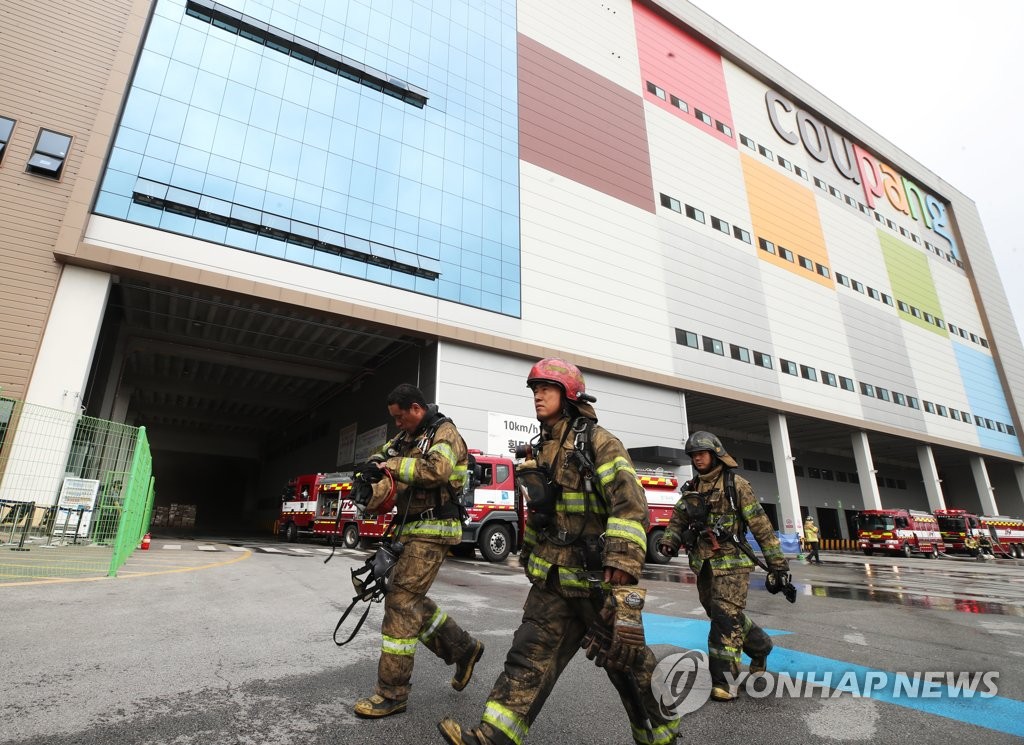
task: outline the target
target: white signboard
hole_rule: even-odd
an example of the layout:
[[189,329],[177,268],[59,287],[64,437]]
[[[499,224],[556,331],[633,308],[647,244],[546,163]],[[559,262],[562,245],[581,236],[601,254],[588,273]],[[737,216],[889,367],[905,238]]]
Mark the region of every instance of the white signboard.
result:
[[353,463],[358,463],[363,462],[382,447],[385,443],[387,438],[387,425],[383,424],[378,427],[358,435],[355,439],[354,443],[355,447],[354,450]]
[[63,534],[69,534],[74,535],[77,527],[77,536],[82,537],[87,535],[93,509],[100,484],[99,480],[66,477],[63,482],[58,502],[58,509],[53,531],[54,535]]
[[340,430],[336,463],[336,467],[354,463],[354,457],[356,444],[357,424],[353,423]]
[[535,418],[518,416],[492,412],[488,412],[487,445],[486,453],[496,455],[506,455],[513,457],[517,446],[528,443],[540,430],[540,424]]

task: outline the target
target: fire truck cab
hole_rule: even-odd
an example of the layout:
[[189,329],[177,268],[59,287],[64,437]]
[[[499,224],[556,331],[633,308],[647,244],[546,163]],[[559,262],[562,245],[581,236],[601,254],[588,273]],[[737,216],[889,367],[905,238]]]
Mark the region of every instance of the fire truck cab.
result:
[[961,509],[935,510],[947,553],[965,553],[975,556],[985,553],[1013,558],[1024,558],[1024,520],[1002,516],[979,516]]
[[647,497],[650,525],[647,538],[647,562],[654,564],[666,564],[672,559],[657,552],[657,546],[672,516],[674,506],[680,497],[678,480],[675,476],[660,469],[652,469],[637,467],[636,472]]
[[904,509],[883,509],[858,512],[857,521],[858,547],[869,557],[876,551],[910,557],[916,553],[931,558],[937,558],[943,547],[943,543],[936,517],[927,512]]
[[282,504],[276,528],[276,532],[281,539],[291,542],[296,541],[299,535],[314,532],[316,521],[326,515],[336,516],[340,503],[351,489],[351,473],[318,473],[299,475],[289,480],[285,486],[282,496]]
[[463,524],[462,546],[477,548],[485,559],[492,562],[503,562],[511,552],[519,549],[524,534],[526,514],[521,497],[515,487],[514,463],[508,457],[484,454],[478,450],[469,450],[477,461],[470,494],[464,501],[468,515]]

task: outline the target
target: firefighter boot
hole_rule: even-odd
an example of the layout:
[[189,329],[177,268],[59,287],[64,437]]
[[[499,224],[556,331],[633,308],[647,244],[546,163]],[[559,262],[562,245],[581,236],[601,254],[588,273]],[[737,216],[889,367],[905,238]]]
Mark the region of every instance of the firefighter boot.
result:
[[730,686],[726,685],[716,685],[712,687],[710,696],[711,700],[718,702],[727,702],[734,701],[737,697],[737,695],[731,691]]
[[446,718],[437,724],[438,729],[445,741],[451,745],[489,745],[489,741],[479,736],[471,730],[463,730],[460,724],[451,718]]
[[354,713],[361,718],[381,718],[406,711],[407,705],[407,699],[398,700],[385,698],[377,693],[369,697],[358,700],[354,706]]
[[456,669],[451,682],[452,687],[457,691],[462,691],[468,684],[472,676],[477,661],[481,658],[484,651],[484,646],[479,640],[474,640],[472,645],[463,658],[456,661]]

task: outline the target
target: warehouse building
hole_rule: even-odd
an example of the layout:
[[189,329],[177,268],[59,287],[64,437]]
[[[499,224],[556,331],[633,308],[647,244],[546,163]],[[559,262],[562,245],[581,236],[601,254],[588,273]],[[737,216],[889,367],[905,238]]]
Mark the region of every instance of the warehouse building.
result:
[[685,472],[681,442],[689,431],[708,429],[722,436],[780,529],[795,531],[808,511],[818,517],[825,537],[849,538],[852,514],[870,507],[962,508],[994,515],[1024,513],[1024,459],[1021,448],[1024,353],[976,207],[966,195],[684,0],[614,0],[556,3],[539,0],[402,0],[335,3],[322,0],[89,0],[10,7],[0,36],[0,252],[7,268],[0,279],[0,394],[6,398],[147,427],[161,502],[196,505],[199,528],[262,527],[274,521],[282,482],[295,473],[341,469],[383,438],[389,424],[383,397],[397,382],[416,382],[458,423],[471,447],[493,451],[530,437],[532,408],[524,377],[537,357],[564,356],[583,367],[601,418],[643,465]]

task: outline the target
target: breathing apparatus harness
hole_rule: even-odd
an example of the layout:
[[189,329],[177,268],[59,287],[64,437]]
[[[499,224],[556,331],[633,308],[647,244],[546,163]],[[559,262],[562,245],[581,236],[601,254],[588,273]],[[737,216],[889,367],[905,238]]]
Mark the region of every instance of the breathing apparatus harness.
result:
[[[343,646],[352,641],[361,628],[367,617],[372,603],[380,603],[391,588],[394,570],[405,546],[399,540],[408,519],[412,499],[407,499],[401,520],[393,519],[385,531],[375,552],[365,560],[362,566],[351,569],[351,579],[356,593],[336,625],[332,638],[337,646]],[[376,467],[380,461],[357,465],[354,478],[357,484],[372,484],[384,478],[390,478],[392,482],[391,489],[395,489],[394,478],[388,469]],[[438,428],[452,419],[442,416],[435,416],[419,438],[417,448],[424,456],[429,449]],[[366,607],[352,631],[344,641],[338,641],[338,632],[358,602],[367,602]],[[406,433],[403,432],[384,447],[387,457],[398,457],[405,451]],[[413,515],[413,520],[442,517],[433,513],[442,506],[439,493],[437,499],[439,504],[418,515]],[[332,558],[334,553],[332,544],[332,552],[325,560],[324,564]]]
[[730,468],[723,466],[724,491],[729,501],[730,509],[736,517],[738,531],[734,532],[723,525],[724,515],[719,516],[713,524],[708,524],[709,513],[706,494],[702,494],[697,490],[699,478],[693,478],[682,486],[684,507],[690,523],[681,538],[688,551],[692,551],[700,538],[704,538],[714,552],[721,548],[721,542],[733,544],[755,564],[767,573],[765,587],[772,595],[781,592],[790,603],[795,603],[796,591],[789,572],[770,569],[760,556],[756,554],[746,540],[746,522],[741,511],[737,507],[738,500],[736,494],[734,474]]
[[[583,517],[578,530],[571,536],[565,530],[554,532],[552,528],[558,502],[562,496],[562,486],[555,481],[553,471],[554,462],[548,463],[537,462],[537,466],[517,469],[517,479],[527,493],[528,521],[531,527],[535,528],[542,540],[560,547],[579,545],[583,550],[584,565],[588,571],[596,571],[603,568],[602,552],[604,540],[604,535],[583,537],[588,517],[591,513],[591,500],[595,495],[608,510],[607,502],[601,490],[595,487],[596,468],[593,461],[592,433],[595,421],[587,417],[577,416],[565,427],[556,453],[562,452],[571,432],[574,444],[565,457],[565,464],[572,464],[581,476],[584,496]],[[517,449],[516,457],[532,457],[540,451],[545,439],[542,431],[524,448]]]

